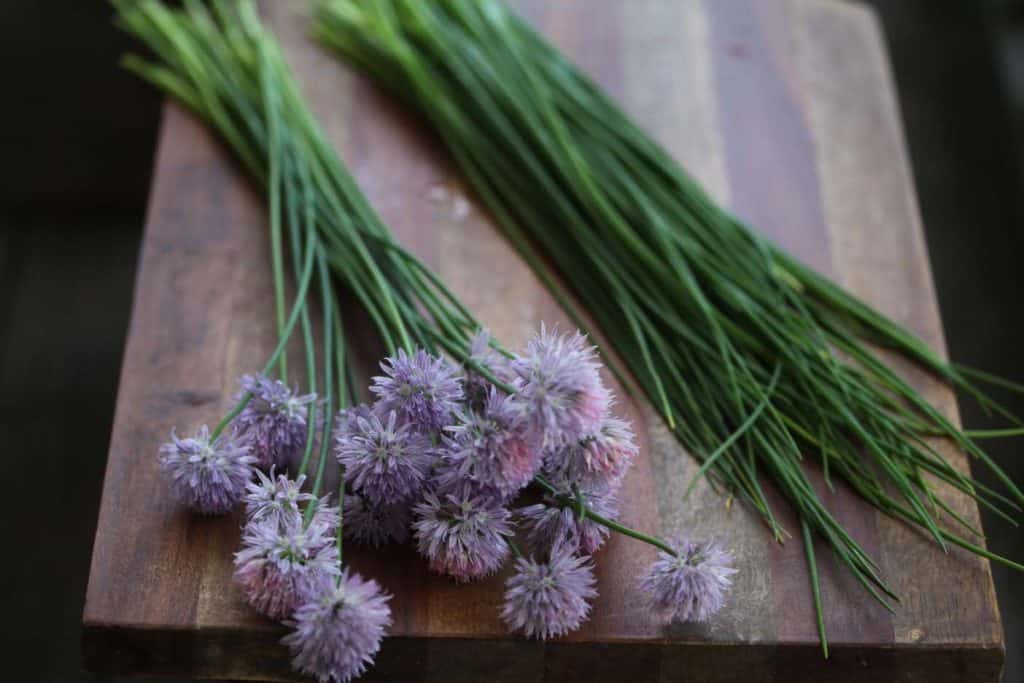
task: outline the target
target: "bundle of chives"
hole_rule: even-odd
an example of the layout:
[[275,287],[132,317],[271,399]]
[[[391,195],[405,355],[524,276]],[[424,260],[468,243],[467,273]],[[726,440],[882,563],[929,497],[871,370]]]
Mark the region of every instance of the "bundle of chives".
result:
[[[807,548],[820,634],[825,638],[811,533],[818,533],[870,594],[891,610],[887,597],[897,598],[880,575],[877,565],[829,512],[811,485],[801,455],[810,451],[820,458],[827,483],[836,474],[881,511],[925,528],[944,550],[948,542],[1019,569],[1023,568],[936,524],[941,509],[973,534],[981,535],[935,494],[929,476],[950,484],[1010,522],[1024,495],[981,448],[871,352],[871,344],[892,349],[1013,420],[969,380],[988,378],[948,364],[916,337],[759,236],[714,203],[676,163],[589,80],[538,35],[495,0],[378,0],[319,0],[313,33],[426,116],[511,241],[564,305],[570,301],[547,270],[548,259],[586,308],[684,447],[703,461],[700,473],[752,505],[781,542],[786,533],[776,519],[760,483],[766,475],[794,507]],[[1004,496],[954,469],[926,440],[933,436],[946,437],[990,467],[1007,488]]]
[[[331,148],[301,96],[276,41],[262,28],[252,0],[213,0],[208,6],[196,0],[184,0],[182,11],[168,8],[158,0],[114,0],[120,25],[154,50],[156,63],[130,55],[123,61],[128,68],[173,96],[215,127],[254,178],[267,189],[279,343],[263,373],[277,367],[282,378],[286,376],[283,351],[301,320],[311,392],[316,390],[315,350],[306,298],[316,271],[323,297],[325,417],[319,427],[320,456],[313,491],[320,493],[329,443],[349,439],[344,422],[334,431],[333,405],[359,402],[334,288],[345,287],[368,312],[390,355],[399,350],[449,354],[493,390],[514,396],[548,380],[543,371],[535,381],[504,382],[478,359],[503,355],[528,364],[493,343],[495,354],[472,349],[469,338],[481,332],[479,324],[433,273],[394,240]],[[662,569],[648,577],[646,587],[664,609],[684,600],[681,614],[708,615],[719,608],[731,574],[728,555],[713,544],[689,543],[680,549],[617,522],[590,504],[612,493],[634,451],[628,426],[615,420],[611,435],[564,431],[564,443],[540,455],[552,426],[535,429],[542,437],[528,449],[533,452],[523,487],[532,483],[551,500],[533,508],[573,508],[572,524],[590,522],[661,549]],[[544,357],[538,363],[591,383],[584,395],[598,427],[603,429],[611,396],[601,384],[582,336],[562,338],[542,332],[538,338]],[[552,456],[597,443],[603,450],[607,491],[589,493],[570,478],[553,483],[540,464]],[[293,311],[285,315],[283,232],[287,231],[298,290]],[[558,418],[570,417],[579,395],[560,396],[546,385],[536,393]],[[585,558],[572,559],[578,551],[567,542],[549,550],[578,574]],[[311,404],[300,478],[309,466],[316,421]],[[253,395],[247,392],[216,429],[217,436],[244,412]],[[691,572],[705,577],[698,595],[679,590],[674,586]],[[325,503],[312,497],[306,506],[304,524],[309,526]],[[357,445],[338,454],[341,463],[349,456],[380,455]],[[249,587],[261,595],[256,603],[270,603],[267,586],[254,579]],[[291,495],[297,495],[302,482],[281,477]],[[575,629],[590,608],[581,597]],[[345,506],[345,471],[341,472],[339,506]],[[542,418],[525,410],[515,418],[525,422]],[[336,563],[341,566],[341,522],[339,518]],[[419,388],[407,385],[395,390],[415,395]],[[447,440],[428,454],[436,460]],[[262,609],[270,616],[287,616],[288,612]],[[390,365],[411,362],[401,354]],[[489,501],[503,509],[511,500]],[[576,587],[590,595],[589,582]],[[483,520],[471,516],[473,525],[485,526]],[[386,430],[395,428],[393,411]],[[436,442],[446,435],[433,431]],[[507,544],[519,555],[511,537]],[[394,379],[376,378],[383,385]],[[252,548],[262,540],[253,536]]]

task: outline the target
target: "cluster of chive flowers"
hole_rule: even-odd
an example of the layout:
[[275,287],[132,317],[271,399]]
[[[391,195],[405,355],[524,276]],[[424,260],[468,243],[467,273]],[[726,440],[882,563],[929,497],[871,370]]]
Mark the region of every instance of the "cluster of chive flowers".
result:
[[[606,541],[618,511],[620,486],[639,450],[629,423],[613,415],[613,396],[602,380],[595,350],[580,333],[562,334],[541,327],[517,356],[500,351],[483,331],[473,341],[462,365],[420,350],[386,358],[369,388],[373,401],[343,409],[335,420],[329,451],[340,466],[345,488],[343,500],[309,487],[305,470],[290,474],[306,446],[317,397],[299,395],[280,381],[249,375],[240,382],[247,401],[230,428],[213,435],[203,426],[192,439],[175,436],[161,450],[160,460],[179,499],[201,514],[224,514],[244,502],[246,513],[241,549],[235,556],[235,579],[248,602],[258,611],[291,627],[283,642],[291,649],[294,667],[323,681],[349,681],[373,661],[390,621],[389,596],[376,582],[349,571],[340,561],[342,541],[371,546],[412,541],[431,570],[465,583],[494,575],[511,563],[499,616],[511,631],[542,640],[574,631],[587,619],[597,592],[593,555]],[[715,544],[685,542],[663,552],[638,582],[652,613],[668,620],[707,620],[722,606],[734,572],[730,555]]]

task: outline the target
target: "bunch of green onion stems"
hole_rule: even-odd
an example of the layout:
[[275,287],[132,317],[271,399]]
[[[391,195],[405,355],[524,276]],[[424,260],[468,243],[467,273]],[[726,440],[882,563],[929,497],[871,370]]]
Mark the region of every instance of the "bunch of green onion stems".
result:
[[[702,462],[699,474],[756,509],[779,541],[788,535],[771,508],[763,484],[770,481],[794,508],[805,544],[822,643],[826,640],[812,535],[818,535],[867,591],[888,609],[896,595],[881,577],[877,564],[836,520],[813,487],[804,456],[816,455],[830,489],[835,476],[884,513],[924,528],[944,550],[950,543],[1020,570],[1024,567],[990,552],[936,522],[943,512],[973,535],[982,534],[937,495],[930,477],[948,484],[1011,523],[1024,494],[974,441],[877,357],[873,346],[897,352],[1014,422],[1016,435],[1021,423],[975,387],[975,382],[994,378],[949,364],[918,338],[773,245],[714,203],[672,158],[555,49],[496,0],[318,0],[313,35],[380,82],[432,125],[511,243],[578,323],[583,319],[574,302],[580,302],[682,445]],[[934,448],[932,437],[946,438],[990,468],[1006,488],[1002,494],[961,473]]]
[[[339,290],[352,296],[373,322],[388,355],[422,348],[433,354],[444,352],[507,393],[515,391],[470,357],[469,341],[482,327],[433,272],[398,243],[365,198],[324,135],[305,102],[273,36],[262,27],[252,0],[215,0],[208,6],[196,0],[185,0],[183,10],[173,10],[157,0],[114,0],[120,26],[146,44],[156,54],[156,63],[128,54],[123,65],[181,102],[215,128],[255,180],[266,189],[269,210],[271,263],[274,281],[278,343],[262,372],[274,372],[287,383],[287,347],[294,331],[301,329],[306,367],[306,390],[321,395],[322,420],[310,412],[308,438],[298,474],[306,474],[320,429],[318,464],[312,492],[321,492],[336,409],[360,402],[358,371],[348,347],[339,302]],[[539,474],[535,486],[597,523],[675,555],[675,550],[666,542],[594,513],[582,498],[557,491]],[[314,278],[318,281],[323,338],[319,373],[309,297]],[[218,437],[253,396],[245,394],[214,429],[211,439]],[[290,251],[295,299],[289,311],[286,294],[285,255]],[[340,473],[340,500],[344,498],[344,472]],[[307,523],[315,505],[306,509]],[[495,351],[509,355],[494,342]]]

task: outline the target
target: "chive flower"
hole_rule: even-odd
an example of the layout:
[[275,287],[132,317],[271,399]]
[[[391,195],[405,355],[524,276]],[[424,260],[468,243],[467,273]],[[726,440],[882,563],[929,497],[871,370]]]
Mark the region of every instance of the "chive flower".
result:
[[466,582],[493,574],[501,567],[510,552],[507,540],[512,534],[508,510],[491,497],[470,497],[451,494],[440,497],[428,491],[423,500],[414,507],[414,532],[420,554],[427,558],[431,570],[452,576],[459,582]]
[[485,404],[476,410],[471,409],[463,413],[458,424],[448,428],[447,448],[443,456],[443,467],[452,469],[458,478],[473,481],[484,487],[492,488],[505,498],[510,497],[528,484],[540,467],[540,453],[530,440],[521,408],[514,397],[502,394],[491,386]]
[[397,413],[391,410],[382,421],[378,413],[350,418],[345,429],[337,430],[335,439],[337,460],[346,468],[346,475],[356,491],[381,504],[391,504],[409,500],[418,494],[422,488],[430,467],[431,449],[429,438],[409,424],[399,422]]
[[389,543],[404,543],[409,535],[409,526],[411,522],[411,508],[407,503],[389,504],[379,504],[360,494],[345,495],[343,532],[345,538],[361,544],[377,547]]
[[640,588],[647,594],[649,610],[665,622],[674,620],[703,622],[719,611],[724,603],[726,593],[732,584],[732,576],[737,570],[733,568],[731,555],[714,543],[687,542],[677,545],[680,549],[677,557],[662,551],[640,581]]
[[192,438],[179,439],[172,429],[171,441],[162,445],[159,451],[159,465],[171,478],[172,491],[177,499],[200,514],[217,515],[229,513],[244,496],[256,459],[250,454],[248,445],[234,435],[224,434],[212,440],[207,426],[203,424]]
[[260,470],[255,470],[256,479],[246,483],[246,494],[244,498],[247,519],[258,521],[271,519],[280,525],[300,514],[300,505],[317,499],[312,494],[303,492],[302,487],[306,478],[304,474],[293,480],[283,474],[275,474],[272,469],[269,477]]
[[386,630],[392,623],[389,602],[391,596],[384,592],[376,581],[365,579],[344,569],[336,586],[332,583],[319,586],[317,591],[298,607],[286,625],[293,630],[281,640],[291,653],[293,668],[324,683],[331,681],[345,683],[362,674],[372,664]]
[[[552,495],[545,495],[540,503],[529,505],[516,510],[516,514],[527,541],[531,547],[540,550],[560,545],[577,548],[582,552],[589,554],[596,552],[608,538],[609,530],[586,516],[581,517],[574,507],[563,505]],[[577,487],[576,491],[582,496],[589,510],[608,519],[614,519],[617,515],[617,501],[612,491],[588,489],[584,487]],[[571,487],[565,486],[562,493],[567,496],[572,495]]]
[[323,525],[314,523],[304,528],[299,517],[295,523],[280,525],[273,519],[249,521],[244,527],[241,551],[235,554],[235,578],[250,605],[270,618],[279,619],[289,617],[297,606],[305,602],[324,584],[331,584],[338,571],[338,553],[332,531]]
[[258,373],[258,375],[245,375],[240,379],[241,394],[252,394],[251,398],[234,422],[236,431],[247,438],[260,467],[267,469],[274,466],[285,468],[295,455],[304,449],[307,437],[308,406],[317,400],[315,394],[298,395],[283,382]]
[[579,333],[559,335],[542,325],[540,331],[529,339],[524,353],[511,361],[511,368],[515,376],[522,384],[517,394],[524,407],[536,439],[545,449],[558,448],[570,444],[599,429],[610,404],[610,393],[601,381],[595,348],[586,344],[586,337]]
[[550,478],[574,481],[591,488],[612,488],[616,486],[628,470],[639,451],[630,425],[624,421],[614,417],[606,417],[597,431],[567,446],[549,451],[544,457],[544,471]]
[[385,414],[394,411],[402,422],[428,434],[438,434],[452,422],[463,395],[462,383],[458,375],[458,369],[442,358],[432,356],[419,348],[411,355],[400,349],[395,356],[387,358],[380,364],[385,375],[373,377],[370,391],[377,395],[378,410]]
[[592,562],[588,556],[576,555],[572,547],[560,544],[551,549],[549,561],[542,563],[531,558],[518,558],[515,562],[514,572],[506,583],[505,601],[501,613],[501,618],[511,630],[522,633],[528,637],[545,640],[576,630],[585,620],[590,610],[590,602],[597,594]]

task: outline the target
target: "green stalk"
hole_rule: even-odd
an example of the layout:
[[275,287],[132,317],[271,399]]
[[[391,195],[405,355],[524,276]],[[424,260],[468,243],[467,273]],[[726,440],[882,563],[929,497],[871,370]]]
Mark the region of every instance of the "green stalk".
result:
[[[267,112],[269,147],[268,159],[269,173],[268,185],[272,268],[274,282],[276,315],[279,339],[283,336],[285,321],[284,267],[282,249],[281,204],[281,145],[279,125],[279,117],[275,114],[278,109],[275,90],[269,78],[269,55],[264,48],[260,53],[262,68],[261,87],[264,107]],[[287,353],[282,353],[279,360],[279,372],[281,381],[287,383]]]
[[814,544],[810,528],[806,521],[802,521],[801,526],[803,539],[809,570],[816,615],[816,620],[819,636],[824,658],[828,659],[828,646],[824,618],[819,576],[815,557]]
[[[324,344],[323,349],[324,371],[324,416],[317,471],[312,488],[312,495],[319,496],[321,489],[327,461],[331,458],[330,449],[334,415],[334,381],[333,377],[334,361],[333,354],[335,325],[333,319],[336,309],[336,302],[325,257],[320,253],[318,260],[324,322]],[[305,523],[309,524],[318,501],[314,500],[307,507],[305,514]]]
[[[344,505],[346,485],[345,480],[345,468],[341,465],[339,473],[338,508],[338,522],[336,532],[336,543],[338,555],[339,568],[343,566],[343,549]],[[336,584],[340,584],[340,573]]]
[[[302,315],[303,342],[307,372],[307,383],[309,392],[316,393],[317,389],[316,355],[311,322],[307,308]],[[288,209],[293,268],[299,272],[299,254],[302,250],[299,228],[298,208],[292,185],[288,182],[286,205]],[[307,407],[307,436],[299,471],[299,476],[306,473],[314,447],[317,416],[317,405],[315,401]],[[315,236],[315,223],[311,220],[309,198],[303,193],[302,201],[304,233],[311,242]],[[305,165],[297,161],[299,179],[303,177]]]

